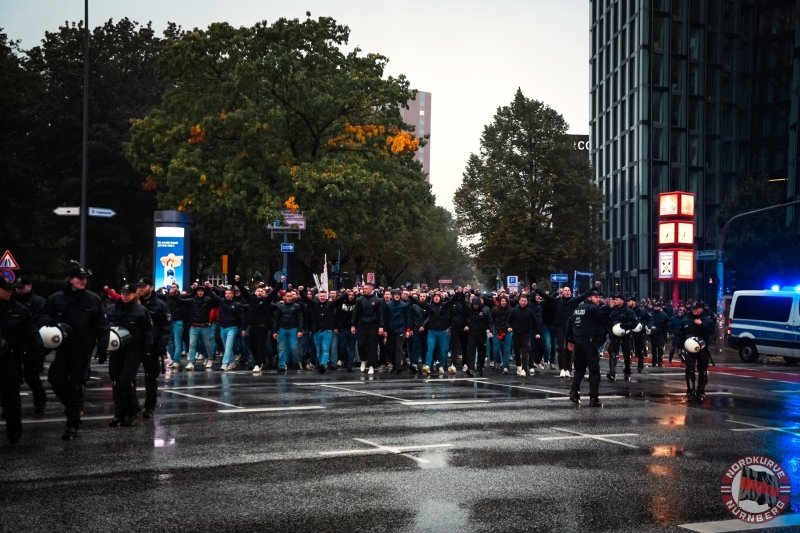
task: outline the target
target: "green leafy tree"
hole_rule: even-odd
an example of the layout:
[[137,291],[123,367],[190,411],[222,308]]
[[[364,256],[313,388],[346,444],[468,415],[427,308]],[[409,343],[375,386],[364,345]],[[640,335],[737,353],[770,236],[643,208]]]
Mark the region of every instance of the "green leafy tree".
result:
[[[800,270],[800,237],[795,228],[786,225],[787,209],[777,209],[760,214],[744,218],[732,224],[727,235],[724,248],[728,261],[726,268],[737,272],[737,290],[760,289],[776,284],[797,284]],[[749,177],[738,184],[732,196],[723,204],[717,215],[717,223],[721,227],[735,215],[771,206],[783,202],[766,177],[755,178]]]
[[608,256],[608,245],[601,239],[599,217],[604,199],[600,190],[592,181],[592,171],[587,159],[575,151],[563,117],[544,103],[526,98],[519,89],[510,105],[499,108],[492,123],[486,126],[482,135],[480,153],[471,155],[454,199],[457,225],[462,236],[476,242],[471,247],[478,267],[493,279],[496,268],[532,278],[539,278],[566,265],[579,264],[591,269],[597,267]]

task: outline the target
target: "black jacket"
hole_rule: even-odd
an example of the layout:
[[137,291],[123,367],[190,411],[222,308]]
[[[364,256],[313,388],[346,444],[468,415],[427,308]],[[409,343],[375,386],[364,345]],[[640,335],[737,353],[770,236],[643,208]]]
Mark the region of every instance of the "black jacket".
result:
[[560,297],[556,298],[544,292],[537,288],[536,293],[541,296],[544,302],[547,302],[546,306],[553,306],[547,311],[548,315],[553,312],[553,326],[558,327],[566,327],[568,318],[570,318],[577,306],[588,298],[589,292],[595,289],[591,288],[581,295],[576,297],[566,298]]
[[120,351],[132,351],[141,355],[152,354],[151,350],[153,345],[153,324],[148,310],[143,306],[135,302],[126,303],[121,300],[117,300],[113,306],[108,309],[108,320],[111,326],[116,326],[127,329],[131,335],[131,342],[120,348]]
[[516,337],[518,335],[530,334],[534,335],[541,334],[539,322],[534,309],[531,305],[526,305],[525,307],[519,306],[515,307],[511,312],[509,316],[509,326]]
[[419,305],[414,303],[409,299],[410,305],[410,309],[412,324],[412,328],[415,332],[419,332],[419,328],[423,326],[428,318],[428,314],[426,310]]
[[[709,315],[707,311],[703,311],[699,316],[695,316],[690,310],[683,318],[682,324],[683,340],[692,337],[698,337],[704,340],[707,347],[710,341],[710,337],[714,334],[716,327],[714,320]],[[699,319],[702,323],[698,324],[693,323],[695,319]]]
[[341,330],[344,329],[349,330],[353,324],[352,316],[356,305],[356,300],[355,296],[351,301],[349,297],[342,301],[341,305],[336,310],[336,318],[337,328]]
[[410,305],[401,300],[397,302],[393,299],[384,304],[381,326],[387,333],[400,334],[405,334],[407,330],[411,330],[412,324],[410,310]]
[[[632,310],[636,317],[638,322],[642,324],[643,327],[650,327],[652,324],[652,317],[648,311],[644,308],[638,305]],[[644,334],[644,330],[640,333]]]
[[608,320],[609,331],[615,324],[620,324],[625,330],[632,330],[638,325],[638,319],[632,309],[626,306],[621,307],[612,308]]
[[13,299],[26,306],[30,311],[35,323],[40,327],[45,324],[39,324],[38,320],[42,312],[42,307],[46,301],[43,297],[36,295],[31,291],[26,294],[15,293]]
[[43,318],[49,319],[48,324],[65,323],[71,328],[71,334],[67,336],[56,351],[63,353],[86,352],[92,350],[96,344],[98,353],[106,353],[109,339],[109,325],[104,306],[99,296],[91,291],[83,290],[74,291],[70,287],[52,294],[46,301],[42,309]]
[[190,320],[190,311],[191,305],[190,301],[184,300],[179,292],[177,295],[163,294],[158,295],[168,306],[172,321],[183,321]]
[[352,325],[357,328],[361,325],[372,325],[379,326],[381,321],[382,311],[384,303],[382,299],[378,298],[374,291],[369,297],[362,295],[356,301],[352,316]]
[[427,311],[428,315],[426,328],[435,331],[443,331],[448,329],[449,321],[449,309],[456,304],[459,299],[463,298],[463,293],[456,293],[446,301],[436,304],[431,300],[423,303],[414,297],[410,298],[412,302]]
[[209,295],[210,293],[210,289],[206,289],[203,297],[201,298],[195,294],[184,296],[181,299],[189,305],[189,309],[188,318],[191,323],[202,324],[210,323],[210,311],[217,306],[215,302]]
[[172,337],[172,320],[168,305],[156,296],[154,291],[149,299],[141,298],[141,304],[146,308],[150,315],[153,326],[153,343],[149,353],[159,356],[164,355],[168,344]]
[[493,325],[496,332],[507,332],[509,317],[512,309],[510,304],[504,307],[500,304],[494,306],[491,310]]
[[31,311],[23,304],[12,300],[7,301],[0,301],[0,336],[7,342],[7,347],[17,355],[25,353],[41,359],[44,355],[44,348]]
[[612,311],[611,307],[596,305],[590,302],[582,302],[573,312],[573,314],[568,321],[566,335],[568,340],[571,342],[578,339],[584,339],[593,338],[599,341],[605,339],[607,324]]
[[246,291],[242,291],[242,295],[248,306],[247,323],[252,327],[259,327],[263,326],[268,328],[272,326],[272,319],[274,308],[272,304],[276,299],[280,292],[275,288],[273,288],[264,298],[258,298]]
[[667,314],[662,311],[654,311],[652,317],[651,334],[657,334],[665,337],[668,332],[670,319]]
[[476,296],[475,299],[480,304],[476,307],[466,301],[462,302],[466,319],[466,327],[469,328],[468,332],[471,337],[476,338],[486,337],[486,331],[492,331],[493,320],[492,319],[492,312],[488,307],[484,306],[480,298]]
[[346,294],[340,295],[337,299],[333,300],[328,299],[325,303],[320,302],[317,298],[311,299],[307,298],[305,291],[300,291],[301,299],[305,302],[309,309],[310,319],[310,328],[312,332],[325,331],[337,329],[336,314],[337,307],[347,298]]
[[228,300],[223,297],[218,296],[212,292],[211,298],[219,309],[220,315],[220,328],[226,328],[235,327],[240,328],[245,326],[244,312],[244,308],[242,304],[235,300]]
[[279,329],[290,329],[297,328],[299,332],[305,329],[305,317],[302,309],[297,301],[293,301],[292,303],[288,304],[284,302],[275,306],[273,314],[273,332],[278,332]]

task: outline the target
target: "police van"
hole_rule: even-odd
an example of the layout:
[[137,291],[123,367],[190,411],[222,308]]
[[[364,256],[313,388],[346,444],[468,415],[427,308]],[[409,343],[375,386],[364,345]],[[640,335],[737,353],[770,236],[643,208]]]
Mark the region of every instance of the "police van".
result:
[[760,290],[738,291],[733,294],[727,328],[728,345],[732,348],[738,350],[741,360],[750,363],[756,363],[760,355],[782,356],[788,364],[793,365],[800,362],[800,287],[785,288],[781,290],[774,286],[772,290]]

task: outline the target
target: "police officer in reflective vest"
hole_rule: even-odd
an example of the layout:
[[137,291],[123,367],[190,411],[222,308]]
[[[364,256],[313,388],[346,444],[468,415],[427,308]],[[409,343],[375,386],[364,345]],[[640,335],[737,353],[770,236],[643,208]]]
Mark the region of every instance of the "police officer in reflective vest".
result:
[[168,305],[155,295],[152,279],[148,278],[140,278],[137,284],[137,293],[141,303],[149,312],[153,326],[153,343],[145,352],[151,355],[142,359],[142,365],[145,376],[145,400],[142,418],[151,418],[156,405],[158,391],[157,378],[164,369],[164,358],[172,333],[171,315]]
[[134,425],[134,420],[139,411],[138,401],[136,397],[136,376],[141,361],[156,357],[150,351],[153,346],[153,324],[148,310],[138,302],[137,287],[129,283],[122,286],[120,290],[120,299],[109,309],[108,318],[116,333],[112,332],[112,342],[118,342],[118,346],[110,347],[109,364],[109,372],[112,382],[112,394],[115,406],[115,415],[109,423],[111,427]]
[[28,358],[41,359],[44,350],[41,338],[34,324],[33,316],[26,306],[11,299],[15,286],[4,277],[0,277],[0,399],[5,415],[9,442],[13,445],[19,441],[22,433],[20,389],[20,372],[22,360]]
[[[693,305],[691,313],[684,317],[682,325],[683,337],[686,343],[695,343],[691,346],[700,348],[698,352],[694,352],[687,347],[685,351],[686,357],[686,368],[685,372],[687,387],[687,399],[695,398],[701,401],[705,398],[705,387],[708,381],[708,370],[710,355],[708,349],[710,338],[715,333],[715,322],[703,308],[703,304],[698,302]],[[695,392],[695,364],[699,374]]]
[[65,406],[67,418],[66,428],[62,437],[65,441],[74,439],[77,435],[84,399],[84,387],[89,378],[92,353],[96,345],[98,358],[101,363],[105,361],[109,338],[109,327],[107,317],[100,296],[86,289],[89,272],[82,266],[74,266],[69,270],[66,287],[50,296],[46,301],[42,310],[42,319],[47,321],[49,325],[66,324],[70,329],[70,333],[56,350],[55,358],[48,371],[48,380],[51,384],[54,393]]
[[589,369],[590,407],[602,407],[599,397],[600,369],[599,364],[600,357],[599,350],[605,339],[607,321],[611,311],[611,307],[601,307],[599,292],[590,289],[586,301],[578,305],[567,322],[567,338],[571,345],[574,355],[575,372],[569,399],[574,403],[580,404],[580,386],[587,368]]

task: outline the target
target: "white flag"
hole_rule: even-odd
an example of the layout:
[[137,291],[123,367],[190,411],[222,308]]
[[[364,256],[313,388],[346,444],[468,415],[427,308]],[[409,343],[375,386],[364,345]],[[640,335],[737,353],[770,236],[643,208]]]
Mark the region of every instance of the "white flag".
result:
[[324,264],[324,268],[323,272],[320,277],[320,284],[323,289],[327,291],[328,289],[328,278],[327,259],[327,255],[325,255]]

